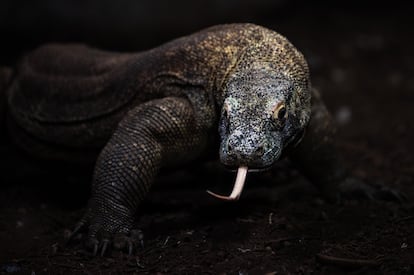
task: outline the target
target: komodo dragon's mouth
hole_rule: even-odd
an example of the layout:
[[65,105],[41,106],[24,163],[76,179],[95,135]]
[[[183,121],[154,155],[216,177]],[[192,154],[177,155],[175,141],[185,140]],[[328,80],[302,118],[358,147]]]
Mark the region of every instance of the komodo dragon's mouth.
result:
[[208,190],[207,189],[207,193],[215,197],[223,200],[232,201],[238,200],[243,190],[243,189],[245,182],[248,169],[248,167],[246,166],[240,166],[237,171],[237,174],[235,183],[232,191],[230,195],[231,196],[225,196],[217,194]]

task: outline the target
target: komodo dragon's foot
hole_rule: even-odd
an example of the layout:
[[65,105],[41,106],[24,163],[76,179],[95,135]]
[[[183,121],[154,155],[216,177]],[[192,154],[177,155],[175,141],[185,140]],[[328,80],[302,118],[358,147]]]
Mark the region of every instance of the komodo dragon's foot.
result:
[[76,238],[76,236],[82,235],[82,232],[87,232],[85,242],[86,248],[92,251],[94,257],[99,253],[102,257],[112,248],[118,250],[126,251],[130,256],[136,248],[143,245],[143,235],[141,230],[137,229],[133,229],[133,215],[120,215],[119,211],[115,213],[109,209],[98,212],[93,208],[88,208],[88,209],[83,217],[76,225],[69,237],[69,242]]
[[379,184],[367,183],[357,178],[353,177],[348,177],[339,184],[339,188],[341,197],[346,199],[351,198],[361,199],[378,200],[385,200],[389,201],[402,202],[406,201],[406,196],[398,191],[389,187]]

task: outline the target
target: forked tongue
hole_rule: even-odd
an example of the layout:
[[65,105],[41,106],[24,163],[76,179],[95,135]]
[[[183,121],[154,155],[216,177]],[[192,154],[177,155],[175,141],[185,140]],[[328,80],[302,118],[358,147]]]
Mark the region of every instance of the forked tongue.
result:
[[231,196],[225,196],[214,193],[208,190],[207,189],[207,193],[219,199],[231,201],[238,200],[243,190],[248,169],[248,167],[246,166],[240,166],[238,169],[235,183],[232,191],[230,195]]

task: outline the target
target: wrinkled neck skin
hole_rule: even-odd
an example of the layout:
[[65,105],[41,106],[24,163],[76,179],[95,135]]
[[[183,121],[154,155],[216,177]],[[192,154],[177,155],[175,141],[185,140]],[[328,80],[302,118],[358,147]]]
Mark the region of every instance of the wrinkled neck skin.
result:
[[309,93],[310,98],[310,91],[304,91],[296,85],[295,81],[283,75],[275,73],[260,65],[258,66],[237,72],[230,76],[225,87],[224,100],[222,105],[219,124],[220,146],[220,162],[230,169],[238,169],[236,182],[232,194],[227,197],[208,192],[213,196],[226,200],[238,200],[243,187],[247,171],[260,171],[268,169],[280,158],[286,147],[299,143],[309,119],[310,109],[309,99],[304,103],[299,100],[298,93]]

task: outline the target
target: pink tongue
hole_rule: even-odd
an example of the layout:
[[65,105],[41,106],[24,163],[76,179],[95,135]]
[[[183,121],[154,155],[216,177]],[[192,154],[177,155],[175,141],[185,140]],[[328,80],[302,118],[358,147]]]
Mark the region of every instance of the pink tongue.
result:
[[215,197],[223,200],[227,200],[231,201],[238,200],[243,190],[248,169],[248,167],[246,166],[242,166],[238,168],[238,169],[235,183],[231,194],[228,196],[219,195],[208,190],[207,189],[207,193]]

